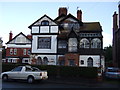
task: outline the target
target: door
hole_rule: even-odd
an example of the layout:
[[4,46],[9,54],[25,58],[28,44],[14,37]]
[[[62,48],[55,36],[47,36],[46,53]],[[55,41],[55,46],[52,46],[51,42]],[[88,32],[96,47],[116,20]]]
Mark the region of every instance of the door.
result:
[[90,57],[89,56],[87,63],[88,68],[89,67],[93,67],[93,59]]

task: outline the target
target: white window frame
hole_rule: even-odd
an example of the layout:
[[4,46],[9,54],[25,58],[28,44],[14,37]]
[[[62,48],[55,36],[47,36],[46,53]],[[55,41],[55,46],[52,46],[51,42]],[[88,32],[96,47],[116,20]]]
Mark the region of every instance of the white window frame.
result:
[[13,49],[11,47],[10,51],[10,55],[13,55]]
[[17,55],[17,49],[14,49],[14,55]]
[[27,50],[25,48],[23,51],[23,55],[26,55]]

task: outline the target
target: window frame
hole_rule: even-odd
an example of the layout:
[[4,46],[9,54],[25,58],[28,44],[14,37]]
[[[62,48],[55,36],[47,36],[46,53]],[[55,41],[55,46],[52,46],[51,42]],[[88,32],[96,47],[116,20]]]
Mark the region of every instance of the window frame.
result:
[[11,48],[10,51],[10,55],[13,55],[13,48]]
[[[37,49],[51,49],[51,37],[38,37],[38,41],[37,42],[38,44],[37,44]],[[49,38],[49,42],[47,40],[45,40],[46,39]],[[39,39],[41,39],[41,41]],[[42,44],[40,45],[40,44]],[[41,42],[42,41],[42,42]]]
[[41,26],[48,26],[49,25],[49,21],[48,20],[44,20],[41,22]]
[[23,55],[26,55],[27,51],[26,49],[23,49]]

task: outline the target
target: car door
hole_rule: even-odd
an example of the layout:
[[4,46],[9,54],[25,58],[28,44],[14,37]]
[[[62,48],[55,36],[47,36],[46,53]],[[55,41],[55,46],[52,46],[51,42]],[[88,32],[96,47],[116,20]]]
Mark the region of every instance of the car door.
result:
[[15,68],[9,73],[9,77],[12,79],[20,79],[20,73],[22,69],[22,66],[20,66]]

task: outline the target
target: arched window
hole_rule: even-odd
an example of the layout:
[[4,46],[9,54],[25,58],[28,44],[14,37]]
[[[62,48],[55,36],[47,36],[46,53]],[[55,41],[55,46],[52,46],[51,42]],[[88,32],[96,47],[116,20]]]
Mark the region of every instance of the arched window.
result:
[[85,38],[84,38],[80,40],[80,48],[89,48],[90,44],[89,45],[89,40]]
[[68,48],[69,52],[76,52],[77,50],[77,39],[75,38],[69,38],[69,45],[68,43],[69,49]]
[[38,65],[42,65],[42,61],[41,57],[38,57],[36,63]]
[[97,38],[94,38],[91,42],[91,48],[101,48],[101,40]]
[[93,67],[93,60],[90,56],[87,61],[87,66],[89,67]]
[[43,63],[44,65],[48,65],[48,58],[46,57],[43,58]]
[[50,25],[49,24],[49,21],[45,20],[41,22],[41,25],[46,26]]

